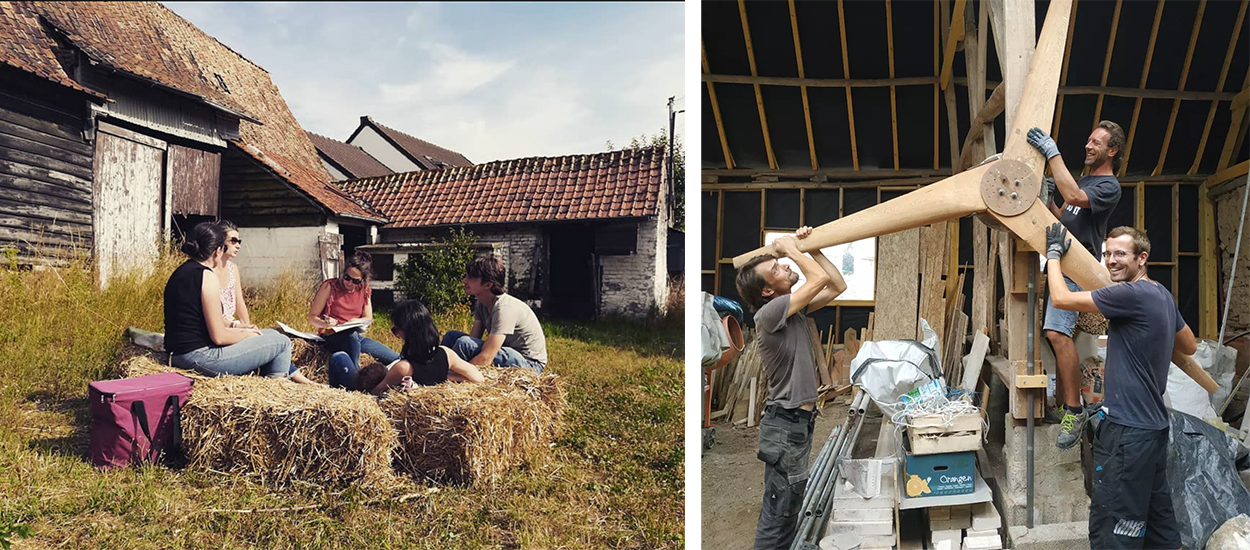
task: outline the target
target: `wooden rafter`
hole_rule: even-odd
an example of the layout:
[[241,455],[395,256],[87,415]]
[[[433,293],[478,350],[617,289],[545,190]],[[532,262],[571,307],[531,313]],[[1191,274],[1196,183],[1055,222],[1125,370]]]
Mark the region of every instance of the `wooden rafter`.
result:
[[[855,129],[854,114],[852,102],[852,95],[850,86],[846,86],[845,90],[848,115],[848,121],[850,133],[850,142],[853,168],[859,171],[859,167]],[[844,8],[844,0],[838,0],[839,29],[840,33],[843,68],[844,72],[843,77],[848,80],[850,79],[849,72],[849,59],[847,47]]]
[[[771,168],[778,168],[771,143],[765,110],[759,83],[754,83],[753,87],[757,104],[759,117],[768,161]],[[739,0],[738,5],[751,76],[758,76],[755,62],[746,9],[745,0]]]
[[[815,170],[819,168],[814,142],[808,95],[806,86],[801,86],[800,88],[810,156],[812,169]],[[788,4],[799,77],[804,79],[805,75],[799,32],[797,26],[796,10],[794,0],[788,0]]]
[[953,60],[956,46],[960,40],[964,38],[964,12],[965,0],[956,0],[953,14],[951,16],[951,20],[949,30],[946,34],[944,55],[940,78],[941,89],[946,89],[949,84],[951,76]]
[[[896,95],[896,91],[895,86],[890,86],[891,128],[892,132],[893,154],[893,165],[895,170],[899,170],[899,149],[897,116]],[[885,0],[887,31],[888,73],[891,79],[895,78],[894,63],[894,50],[892,24],[892,10],[890,0]]]
[[[1151,64],[1164,5],[1164,0],[1158,0],[1145,60],[1138,86],[1141,89],[1145,89]],[[1136,98],[1125,147],[1124,154],[1118,176],[1123,177],[1126,171],[1134,142],[1135,132],[1142,102],[1142,98]]]
[[[1224,60],[1219,78],[1215,90],[1222,90],[1225,84],[1232,58],[1238,44],[1241,29],[1250,0],[1243,0],[1239,9]],[[1218,101],[1213,101],[1209,109],[1200,141],[1196,152],[1194,161],[1186,174],[1194,174],[1198,171],[1205,149],[1218,105]]]
[[[708,80],[706,84],[719,138],[721,144],[726,165],[728,169],[733,169],[735,165],[730,149],[728,145],[722,118],[720,112],[713,82]],[[702,66],[704,74],[709,73],[709,67],[705,48],[701,42]]]
[[[960,169],[965,169],[971,165],[974,159],[972,153],[972,144],[984,135],[988,135],[986,125],[991,124],[996,117],[1004,111],[1004,86],[1000,83],[994,90],[989,98],[981,107],[976,116],[971,122],[969,131],[964,140],[959,159]],[[990,154],[987,148],[986,155]]]
[[[1179,84],[1178,91],[1183,92],[1186,85],[1191,63],[1203,17],[1205,13],[1206,0],[1201,0],[1192,30]],[[1180,99],[1173,100],[1173,104],[1158,160],[1156,165],[1151,175],[1158,175],[1162,170],[1165,162],[1180,104]]]
[[[1073,0],[1069,20],[1069,25],[1067,31],[1066,45],[1064,55],[1064,59],[1061,71],[1060,84],[1060,88],[1066,85],[1068,71],[1072,48],[1070,47],[1072,43],[1079,0]],[[1056,101],[1054,120],[1051,134],[1053,139],[1057,140],[1059,135],[1060,127],[1060,123],[1063,107],[1064,97],[1061,93]]]
[[[940,143],[939,125],[940,115],[939,107],[940,83],[934,83],[933,88],[934,93],[933,98],[933,169],[938,169],[940,165],[939,147]],[[934,60],[934,76],[940,76],[941,48],[940,50],[941,40],[939,9],[939,4],[934,1],[933,5],[934,45],[933,43]]]
[[[953,88],[938,82],[943,91],[943,99],[947,113],[948,125],[948,138],[950,153],[950,162],[953,170],[957,170],[959,161],[958,128],[958,117]],[[951,36],[954,31],[954,24],[950,22],[951,16],[947,11],[950,5],[948,0],[940,0],[941,26],[945,48],[943,53],[945,61],[953,56],[953,49],[957,43],[950,40]],[[957,0],[956,5],[958,9],[966,3],[962,0]],[[962,23],[959,30],[962,34]]]
[[[1105,57],[1104,66],[1100,82],[1101,88],[1106,86],[1116,38],[1121,11],[1122,4],[1122,0],[1116,0],[1110,32]],[[1097,99],[1093,122],[1091,126],[1097,125],[1101,118],[1101,111],[1104,98],[1104,94],[1099,94]]]

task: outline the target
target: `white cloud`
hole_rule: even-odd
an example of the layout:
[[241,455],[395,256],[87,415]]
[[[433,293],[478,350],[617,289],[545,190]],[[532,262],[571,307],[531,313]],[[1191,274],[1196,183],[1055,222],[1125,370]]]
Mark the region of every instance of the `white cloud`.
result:
[[383,100],[391,102],[434,101],[451,98],[467,93],[494,81],[515,65],[514,61],[496,61],[472,56],[444,44],[434,44],[421,48],[436,60],[433,68],[418,80],[401,84],[379,83],[379,89]]

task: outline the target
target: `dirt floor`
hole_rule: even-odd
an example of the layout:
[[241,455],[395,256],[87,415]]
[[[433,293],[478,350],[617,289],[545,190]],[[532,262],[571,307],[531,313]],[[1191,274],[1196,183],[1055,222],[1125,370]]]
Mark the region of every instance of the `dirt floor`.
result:
[[[762,503],[764,466],[757,458],[759,428],[733,427],[724,424],[716,426],[715,445],[702,453],[702,547],[729,550],[751,549]],[[849,396],[842,396],[825,407],[817,418],[810,459],[814,459],[833,431],[846,419]],[[865,423],[854,455],[859,456],[869,448],[875,449],[875,440],[879,424],[879,417],[874,424]]]

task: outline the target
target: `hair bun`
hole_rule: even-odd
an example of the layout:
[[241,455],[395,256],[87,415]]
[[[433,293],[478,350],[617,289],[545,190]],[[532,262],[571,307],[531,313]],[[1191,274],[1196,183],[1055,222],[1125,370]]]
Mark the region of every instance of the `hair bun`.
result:
[[183,254],[194,257],[199,254],[199,246],[197,242],[193,240],[186,240],[182,245],[180,249]]

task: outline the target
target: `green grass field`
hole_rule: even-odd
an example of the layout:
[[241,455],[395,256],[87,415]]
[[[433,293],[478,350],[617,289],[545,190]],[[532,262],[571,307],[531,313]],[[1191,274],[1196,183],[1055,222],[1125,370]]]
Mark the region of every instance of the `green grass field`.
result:
[[[122,345],[125,326],[162,329],[161,292],[168,274],[181,260],[175,255],[158,261],[154,275],[116,279],[106,291],[95,290],[89,270],[71,268],[30,272],[0,268],[0,496],[0,534],[16,523],[30,526],[30,538],[14,540],[13,548],[432,548],[679,548],[683,546],[682,319],[645,325],[608,321],[592,323],[545,321],[552,370],[566,378],[569,398],[565,432],[545,459],[519,468],[492,490],[428,485],[405,478],[399,486],[382,488],[325,487],[303,482],[276,488],[217,473],[150,467],[111,472],[99,472],[86,461],[87,426],[86,385],[106,376]],[[254,323],[301,322],[316,282],[285,277],[280,283],[247,295]],[[371,335],[398,349],[385,312],[378,312]],[[439,330],[468,329],[470,318],[464,312],[439,318]]]

